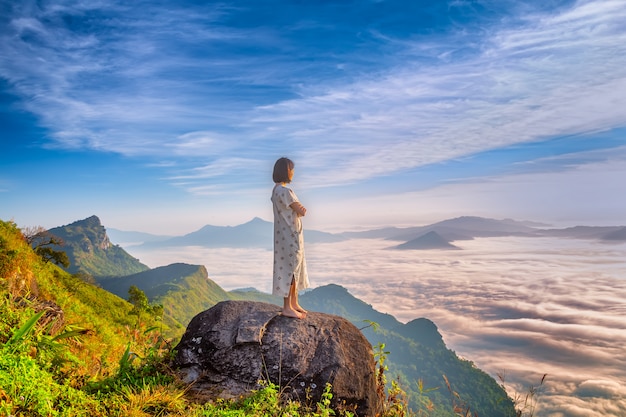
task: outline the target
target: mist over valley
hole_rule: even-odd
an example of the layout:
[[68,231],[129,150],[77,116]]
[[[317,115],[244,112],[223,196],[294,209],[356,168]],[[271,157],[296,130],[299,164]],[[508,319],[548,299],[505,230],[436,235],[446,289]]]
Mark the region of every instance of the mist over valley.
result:
[[[312,287],[338,283],[355,296],[404,322],[424,316],[435,323],[449,347],[493,376],[503,375],[511,392],[525,393],[529,387],[538,385],[543,375],[549,374],[540,390],[540,409],[537,415],[588,416],[626,415],[626,355],[623,349],[626,340],[626,242],[605,236],[619,236],[621,227],[600,228],[586,227],[563,229],[536,228],[515,223],[515,229],[497,233],[493,228],[475,230],[468,235],[468,229],[447,230],[447,235],[459,238],[450,242],[460,249],[397,250],[398,241],[392,236],[416,239],[415,234],[431,232],[434,228],[392,229],[346,234],[330,242],[306,241],[307,260]],[[264,244],[256,247],[155,246],[135,244],[126,246],[127,251],[152,268],[176,262],[206,265],[210,278],[226,290],[250,287],[269,293],[272,273],[272,253]],[[119,237],[111,231],[112,241]]]

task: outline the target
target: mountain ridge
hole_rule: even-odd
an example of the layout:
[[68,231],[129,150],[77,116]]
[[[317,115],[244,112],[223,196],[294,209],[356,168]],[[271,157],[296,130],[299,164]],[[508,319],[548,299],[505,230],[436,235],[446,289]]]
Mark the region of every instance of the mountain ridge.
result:
[[[234,226],[222,226],[206,225],[195,231],[181,236],[176,236],[161,240],[155,240],[138,245],[144,248],[169,247],[191,246],[214,247],[235,247],[239,248],[258,247],[269,249],[272,248],[273,223],[264,220],[258,217],[256,217],[245,223]],[[341,236],[326,232],[314,230],[305,230],[305,239],[310,243],[333,242],[344,240]]]
[[60,245],[50,245],[53,249],[65,252],[70,260],[70,265],[66,270],[71,273],[84,273],[94,276],[101,276],[105,275],[118,276],[147,270],[150,268],[143,264],[137,259],[133,257],[118,245],[112,243],[107,235],[106,230],[97,216],[93,215],[85,219],[76,221],[66,225],[53,228],[48,230],[49,233],[62,239],[64,243]]
[[174,337],[180,336],[181,332],[197,312],[208,309],[220,301],[231,299],[227,292],[209,278],[208,273],[205,266],[182,263],[176,263],[121,277],[97,277],[97,283],[104,289],[124,299],[128,297],[130,287],[134,286],[143,291],[151,303],[163,305],[167,327],[175,329],[167,335]]
[[[577,226],[558,229],[542,223],[509,219],[494,219],[475,216],[462,216],[426,225],[400,228],[392,226],[361,231],[350,231],[335,233],[305,229],[305,243],[330,243],[360,238],[373,239],[383,239],[407,243],[433,231],[449,243],[456,241],[471,240],[477,238],[510,236],[531,237],[552,237],[601,240],[600,241],[626,241],[626,226]],[[180,236],[156,235],[142,232],[122,231],[116,229],[111,235],[126,240],[126,246],[146,249],[168,247],[200,246],[205,247],[239,247],[243,248],[256,247],[271,249],[272,223],[256,217],[249,221],[235,226],[222,226],[206,225],[196,231]]]

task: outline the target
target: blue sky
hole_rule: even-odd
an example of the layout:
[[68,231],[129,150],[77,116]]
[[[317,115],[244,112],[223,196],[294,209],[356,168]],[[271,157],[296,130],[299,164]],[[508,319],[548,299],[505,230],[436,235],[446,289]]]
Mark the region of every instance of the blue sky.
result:
[[236,225],[258,216],[271,221],[271,169],[276,158],[287,155],[297,163],[293,188],[309,210],[305,226],[323,229],[422,224],[464,214],[541,221],[557,225],[626,225],[626,4],[622,1],[490,1],[257,1],[216,2],[172,1],[0,1],[0,218],[26,226],[54,227],[97,214],[108,228],[175,234],[191,232],[207,224]]

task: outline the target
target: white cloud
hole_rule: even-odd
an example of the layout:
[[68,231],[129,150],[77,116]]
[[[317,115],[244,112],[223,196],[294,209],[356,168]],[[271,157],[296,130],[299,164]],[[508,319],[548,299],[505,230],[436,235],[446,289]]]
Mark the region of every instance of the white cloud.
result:
[[594,397],[609,398],[622,397],[626,395],[626,387],[622,386],[618,381],[606,379],[600,379],[596,380],[588,380],[581,382],[576,390],[576,394],[582,397]]

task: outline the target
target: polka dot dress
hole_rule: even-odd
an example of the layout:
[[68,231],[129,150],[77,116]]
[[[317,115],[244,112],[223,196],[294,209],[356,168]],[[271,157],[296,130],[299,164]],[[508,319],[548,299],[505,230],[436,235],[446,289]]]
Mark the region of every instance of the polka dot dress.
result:
[[297,290],[301,290],[309,287],[304,250],[303,230],[301,220],[295,211],[289,206],[298,200],[294,192],[281,184],[276,184],[273,190],[271,200],[273,204],[274,218],[274,256],[272,294],[287,298],[292,278],[294,276]]

